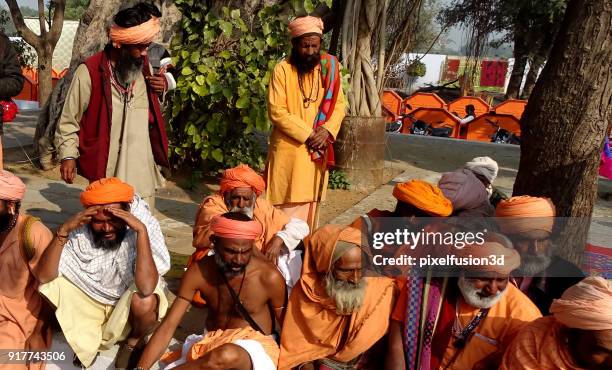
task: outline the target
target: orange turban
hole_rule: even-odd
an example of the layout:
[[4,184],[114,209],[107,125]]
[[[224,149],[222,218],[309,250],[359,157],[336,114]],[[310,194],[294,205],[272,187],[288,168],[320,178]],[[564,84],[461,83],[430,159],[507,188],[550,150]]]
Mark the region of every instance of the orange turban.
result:
[[22,200],[25,193],[26,188],[23,182],[16,176],[10,172],[4,170],[0,170],[0,199],[11,201],[18,201]]
[[306,34],[315,33],[321,35],[323,34],[324,26],[323,22],[321,18],[310,16],[306,16],[304,17],[299,17],[290,22],[288,26],[292,39]]
[[520,254],[514,249],[504,245],[502,239],[497,240],[487,240],[482,244],[474,244],[468,245],[461,249],[455,252],[456,256],[460,258],[470,257],[470,255],[474,258],[484,258],[490,261],[490,256],[494,256],[497,262],[500,256],[503,256],[503,265],[482,264],[480,265],[473,264],[466,266],[462,266],[467,270],[481,272],[493,272],[502,275],[509,275],[512,271],[520,266]]
[[138,44],[147,44],[152,42],[160,30],[160,21],[158,17],[153,17],[145,22],[136,26],[125,28],[119,26],[114,23],[111,27],[109,36],[114,47],[119,48],[125,44],[129,44],[133,45]]
[[221,215],[214,217],[211,223],[211,228],[213,235],[222,238],[256,240],[263,233],[262,225],[256,221],[243,221],[230,219]]
[[126,183],[115,177],[105,178],[90,183],[80,196],[80,200],[84,207],[88,207],[96,205],[100,205],[125,202],[131,202],[134,196],[134,191],[133,187]]
[[515,234],[535,230],[542,230],[552,232],[554,223],[555,207],[549,198],[525,196],[517,196],[509,199],[501,201],[497,206],[495,216],[499,218],[497,221],[503,233]]
[[433,216],[441,216],[445,217],[450,215],[453,210],[451,201],[445,197],[440,188],[427,182],[420,180],[412,180],[405,183],[396,184],[393,190],[393,195],[398,201],[410,204]]
[[550,307],[550,311],[556,320],[567,327],[586,330],[612,330],[612,282],[601,277],[588,277],[565,291],[560,299],[555,299]]
[[262,194],[265,189],[265,183],[262,177],[247,165],[241,164],[234,168],[226,169],[223,174],[220,184],[220,193],[223,194],[236,188],[243,187],[250,187],[258,196]]

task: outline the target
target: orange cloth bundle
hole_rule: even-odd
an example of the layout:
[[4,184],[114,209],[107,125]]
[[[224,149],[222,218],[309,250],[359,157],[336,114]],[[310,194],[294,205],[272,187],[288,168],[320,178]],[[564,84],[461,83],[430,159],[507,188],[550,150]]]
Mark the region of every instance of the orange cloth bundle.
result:
[[262,177],[247,165],[241,164],[234,168],[226,169],[223,174],[220,184],[220,192],[222,195],[231,190],[242,187],[248,188],[250,187],[258,196],[262,194],[265,189],[265,183]]
[[[273,340],[271,336],[267,336],[253,329],[249,326],[243,328],[220,330],[207,333],[203,339],[192,346],[186,357],[188,361],[194,361],[200,358],[209,352],[227,343],[232,343],[237,340],[254,340],[260,343],[266,353],[270,358],[274,364],[278,364],[279,352],[279,348],[277,343]],[[182,356],[180,351],[168,352],[162,356],[161,361],[167,364],[177,360]]]
[[93,182],[81,193],[80,200],[84,207],[88,207],[96,205],[102,205],[114,203],[131,202],[134,196],[134,191],[133,187],[126,183],[115,177],[103,178]]
[[315,33],[321,35],[323,34],[324,24],[321,18],[310,16],[305,16],[303,17],[299,17],[290,22],[288,26],[290,34],[292,39],[306,34]]
[[451,201],[445,197],[440,188],[427,182],[420,180],[412,180],[405,183],[396,184],[393,190],[393,196],[401,202],[408,203],[433,216],[438,216],[445,217],[450,215],[453,210]]
[[499,218],[497,221],[503,233],[514,234],[535,230],[543,230],[548,232],[552,232],[554,223],[555,207],[550,198],[526,196],[517,196],[501,202],[497,205],[495,216]]
[[215,236],[223,238],[255,240],[259,238],[263,230],[261,224],[256,221],[242,221],[225,218],[220,215],[213,218],[211,226],[212,231]]
[[142,44],[147,44],[153,41],[160,30],[160,22],[159,18],[153,17],[144,23],[143,23],[133,27],[124,28],[115,24],[111,25],[109,37],[114,47],[119,48],[125,44],[131,45]]

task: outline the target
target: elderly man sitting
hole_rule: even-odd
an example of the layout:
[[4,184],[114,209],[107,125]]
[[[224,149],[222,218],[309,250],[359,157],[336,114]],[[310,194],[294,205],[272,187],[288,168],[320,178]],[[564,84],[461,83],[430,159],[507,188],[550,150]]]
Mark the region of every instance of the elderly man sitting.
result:
[[148,207],[142,198],[134,193],[133,187],[116,178],[104,178],[91,183],[81,195],[81,202],[86,209],[70,218],[57,230],[39,265],[39,278],[44,284],[38,289],[55,307],[55,315],[69,344],[75,352],[75,361],[87,367],[91,365],[100,349],[106,349],[118,342],[125,340],[118,351],[115,367],[121,369],[135,366],[140,349],[144,346],[144,337],[149,334],[166,311],[167,301],[161,286],[161,276],[170,269],[170,258],[159,223],[151,214]]
[[[52,233],[39,220],[20,211],[21,203],[26,190],[24,183],[16,176],[7,171],[0,170],[0,327],[0,348],[4,350],[33,351],[46,351],[51,343],[50,316],[48,306],[37,291],[39,284],[37,273],[42,254],[52,238]],[[45,366],[41,363],[2,365],[12,369],[39,369]],[[0,363],[6,364],[10,358],[6,358],[7,351],[0,351]]]
[[[256,249],[264,253],[269,260],[276,262],[280,272],[284,277],[287,285],[290,290],[299,278],[302,263],[301,251],[295,250],[302,239],[308,235],[309,231],[308,225],[303,221],[297,218],[290,218],[263,198],[259,197],[265,190],[265,183],[262,177],[245,164],[225,170],[221,180],[219,193],[207,197],[203,200],[197,213],[193,234],[193,245],[196,249],[189,262],[189,266],[205,257],[211,250],[211,221],[215,216],[230,212],[241,212],[262,225],[262,233],[256,238],[255,245]],[[193,302],[203,304],[202,300],[197,293]]]
[[394,297],[394,284],[392,279],[379,277],[362,277],[361,233],[356,229],[350,227],[334,225],[327,225],[316,231],[306,246],[305,261],[301,279],[292,292],[285,316],[281,338],[281,349],[279,361],[279,369],[290,369],[299,365],[303,369],[318,369],[325,368],[338,369],[352,368],[359,362],[363,362],[361,356],[386,334]]
[[413,369],[418,368],[443,369],[494,369],[498,367],[505,349],[524,325],[540,317],[540,311],[522,292],[509,282],[511,271],[519,265],[520,257],[505,238],[497,234],[489,234],[482,245],[472,244],[453,252],[457,258],[474,257],[478,258],[503,257],[503,264],[470,264],[458,266],[460,270],[458,279],[437,277],[409,278],[402,290],[393,313],[389,333],[389,350],[385,369]]
[[574,264],[554,254],[555,246],[551,238],[554,224],[555,208],[550,199],[530,196],[517,196],[501,202],[496,209],[496,220],[502,232],[512,240],[514,247],[521,254],[521,265],[513,274],[518,287],[532,300],[544,315],[548,315],[550,305],[555,298],[559,298],[566,289],[580,281],[584,276],[583,272]]
[[551,369],[578,370],[582,369],[601,370],[612,368],[612,283],[600,277],[588,277],[564,292],[561,298],[554,301],[551,307],[552,316],[540,318],[522,329],[506,351],[501,366],[501,370],[526,370]]

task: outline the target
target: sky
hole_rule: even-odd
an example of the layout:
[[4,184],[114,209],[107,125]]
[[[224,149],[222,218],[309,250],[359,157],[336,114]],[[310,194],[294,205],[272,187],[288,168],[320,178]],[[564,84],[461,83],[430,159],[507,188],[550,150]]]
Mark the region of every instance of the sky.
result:
[[[37,9],[38,5],[38,1],[36,0],[17,0],[18,5],[21,6],[27,6],[31,8]],[[2,1],[3,3],[5,2],[3,1]],[[2,4],[5,5],[7,4]]]

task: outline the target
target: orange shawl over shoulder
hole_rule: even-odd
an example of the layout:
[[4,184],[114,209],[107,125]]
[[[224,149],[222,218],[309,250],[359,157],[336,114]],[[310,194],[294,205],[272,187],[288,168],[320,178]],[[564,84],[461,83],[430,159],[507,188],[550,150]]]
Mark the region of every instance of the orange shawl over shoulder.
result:
[[[342,362],[348,362],[367,350],[379,340],[387,331],[390,314],[393,306],[394,292],[394,282],[390,278],[366,277],[367,285],[363,306],[351,315],[337,315],[334,300],[325,293],[324,278],[332,267],[332,256],[338,240],[361,245],[361,234],[359,230],[346,226],[328,225],[319,229],[313,234],[306,247],[304,264],[300,281],[294,288],[291,294],[282,329],[279,369],[289,369],[303,363],[329,357]],[[341,347],[341,338],[348,326],[348,336]]]

